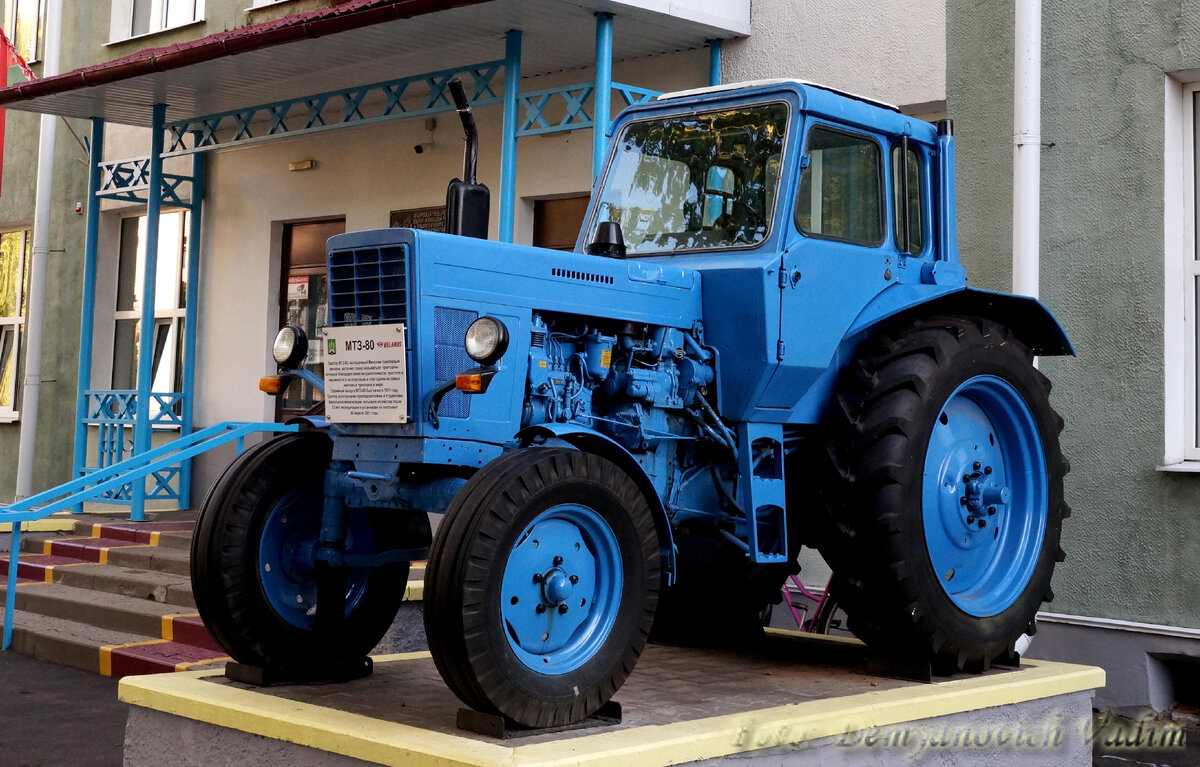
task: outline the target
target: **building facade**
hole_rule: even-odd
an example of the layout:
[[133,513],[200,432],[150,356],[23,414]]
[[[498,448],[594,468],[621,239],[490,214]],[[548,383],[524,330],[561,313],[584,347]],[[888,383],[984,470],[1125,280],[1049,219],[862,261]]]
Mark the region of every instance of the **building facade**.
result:
[[[1067,421],[1062,447],[1072,463],[1066,490],[1074,512],[1063,528],[1068,557],[1055,573],[1056,601],[1047,606],[1033,650],[1041,656],[1103,665],[1110,680],[1101,703],[1162,707],[1195,701],[1200,635],[1200,433],[1197,428],[1197,302],[1196,197],[1197,85],[1200,80],[1200,14],[1194,2],[1092,3],[1044,0],[1042,51],[1041,297],[1070,331],[1079,357],[1044,359],[1042,368],[1055,384],[1053,401]],[[960,245],[968,274],[981,287],[1008,289],[1012,282],[1013,6],[955,1],[947,4],[948,108],[957,119]]]

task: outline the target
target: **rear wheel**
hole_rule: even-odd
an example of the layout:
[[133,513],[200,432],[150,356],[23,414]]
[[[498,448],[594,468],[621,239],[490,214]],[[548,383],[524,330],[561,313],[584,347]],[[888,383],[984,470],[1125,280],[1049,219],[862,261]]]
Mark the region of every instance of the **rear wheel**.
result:
[[[409,565],[404,561],[377,568],[350,568],[347,575],[345,625],[333,642],[321,644],[315,631],[316,595],[315,547],[319,535],[324,496],[322,486],[332,446],[325,434],[299,433],[262,443],[237,458],[213,485],[203,503],[192,544],[191,568],[193,593],[201,616],[218,642],[236,661],[299,676],[364,657],[390,627],[404,594]],[[424,517],[409,519],[396,510],[349,510],[347,544],[349,553],[361,554],[401,545],[403,539],[419,540]]]
[[1051,600],[1050,580],[1056,562],[1063,558],[1059,543],[1061,523],[1068,511],[1063,501],[1063,476],[1068,469],[1057,440],[1063,422],[1048,404],[1049,382],[1032,365],[1030,353],[1007,329],[984,320],[950,317],[926,320],[881,336],[862,348],[840,381],[837,412],[831,429],[832,451],[837,466],[824,497],[837,500],[832,515],[842,533],[830,536],[821,549],[838,575],[837,596],[856,635],[884,650],[928,657],[940,671],[986,667],[991,660],[1006,654],[1032,621],[1041,602]]
[[646,642],[657,603],[660,569],[658,540],[649,506],[633,481],[612,463],[586,452],[556,448],[531,448],[508,452],[476,473],[451,503],[430,554],[426,576],[425,619],[431,653],[442,677],[459,698],[477,710],[500,714],[522,725],[540,727],[569,724],[586,718],[610,699],[630,673]]

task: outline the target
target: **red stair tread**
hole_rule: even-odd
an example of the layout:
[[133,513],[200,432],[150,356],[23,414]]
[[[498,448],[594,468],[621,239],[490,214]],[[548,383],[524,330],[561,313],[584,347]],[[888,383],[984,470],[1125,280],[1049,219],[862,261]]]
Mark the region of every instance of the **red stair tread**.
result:
[[100,534],[108,538],[143,543],[149,543],[154,532],[185,532],[194,529],[195,521],[176,521],[173,522],[117,523],[98,524]]
[[174,617],[172,621],[172,633],[174,641],[181,642],[197,647],[211,649],[223,655],[224,651],[209,633],[207,628],[199,615]]
[[217,662],[228,659],[224,652],[172,641],[167,641],[112,648],[111,653],[111,674],[114,678],[137,674],[172,672],[182,663]]
[[117,548],[146,545],[127,540],[111,538],[80,538],[78,539],[70,539],[54,540],[50,542],[50,550],[52,554],[73,555],[80,559],[92,562],[99,562],[101,549]]
[[[34,580],[45,580],[45,568],[49,566],[81,564],[81,560],[76,557],[58,555],[30,554],[22,554],[19,559],[18,578],[28,578]],[[9,557],[0,557],[0,576],[6,576],[9,569]]]

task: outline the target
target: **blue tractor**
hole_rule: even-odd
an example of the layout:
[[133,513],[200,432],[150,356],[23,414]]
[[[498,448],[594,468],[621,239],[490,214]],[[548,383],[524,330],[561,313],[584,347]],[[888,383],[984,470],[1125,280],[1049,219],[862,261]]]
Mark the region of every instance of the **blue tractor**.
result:
[[[954,136],[950,121],[929,124],[867,99],[798,81],[771,81],[669,94],[621,113],[574,253],[486,241],[487,189],[474,182],[473,120],[457,93],[469,145],[463,180],[450,183],[447,234],[393,228],[338,235],[328,242],[329,324],[318,343],[323,378],[301,367],[309,341],[298,328],[284,327],[274,346],[282,377],[305,377],[325,388],[324,412],[300,419],[302,429],[244,452],[217,480],[204,502],[193,546],[193,589],[202,618],[234,659],[284,677],[344,678],[369,669],[368,653],[393,622],[412,562],[427,560],[423,610],[430,651],[446,684],[468,705],[530,727],[581,721],[610,700],[632,670],[652,631],[749,642],[759,613],[796,569],[800,544],[817,546],[836,572],[832,588],[855,633],[872,646],[950,671],[981,669],[1008,654],[1050,592],[1064,516],[1061,420],[1048,403],[1050,386],[1033,357],[1074,353],[1057,320],[1034,299],[968,288],[955,243]],[[445,514],[431,536],[430,514]]]

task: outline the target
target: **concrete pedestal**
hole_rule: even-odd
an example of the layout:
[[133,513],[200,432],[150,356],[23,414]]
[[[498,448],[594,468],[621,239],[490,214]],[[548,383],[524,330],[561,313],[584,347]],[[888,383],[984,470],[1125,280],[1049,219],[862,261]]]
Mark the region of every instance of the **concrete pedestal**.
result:
[[373,676],[341,685],[287,686],[258,689],[234,683],[211,671],[123,679],[120,697],[132,705],[126,736],[125,767],[227,765],[349,766],[366,764],[443,765],[606,765],[727,764],[749,760],[763,764],[832,765],[928,764],[935,765],[1091,765],[1090,723],[1092,691],[1104,683],[1103,671],[1091,667],[1031,661],[1018,669],[959,676],[924,684],[870,675],[865,670],[865,648],[857,642],[816,637],[775,635],[752,653],[650,645],[617,698],[625,711],[621,724],[501,740],[456,730],[455,716],[460,704],[443,684],[426,652],[377,657]]

